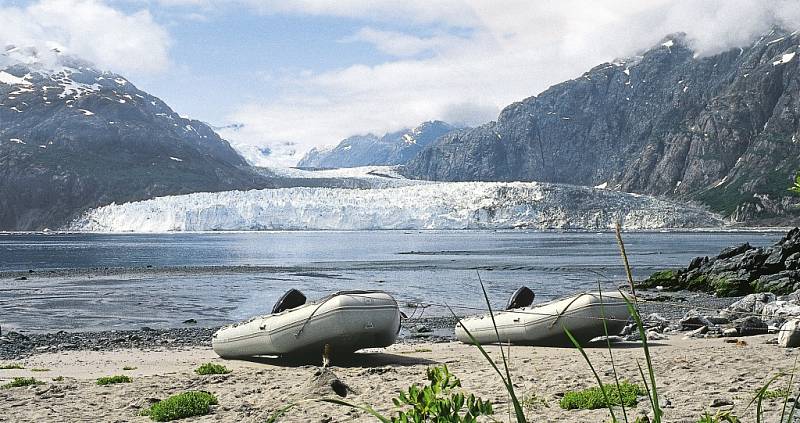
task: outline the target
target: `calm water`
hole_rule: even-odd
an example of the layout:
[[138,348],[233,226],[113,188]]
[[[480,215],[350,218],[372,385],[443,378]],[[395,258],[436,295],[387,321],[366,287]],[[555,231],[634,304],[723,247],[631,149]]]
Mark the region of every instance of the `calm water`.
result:
[[[117,235],[84,234],[62,235],[0,234],[0,271],[102,267],[239,266],[243,265],[276,267],[259,273],[179,274],[169,272],[108,277],[80,276],[65,278],[39,278],[34,273],[28,281],[0,280],[0,326],[29,331],[117,329],[180,326],[183,320],[194,318],[204,325],[217,325],[268,312],[275,300],[289,287],[299,288],[311,299],[342,289],[381,289],[392,293],[404,306],[410,303],[430,303],[479,308],[482,303],[476,272],[478,268],[493,300],[500,306],[518,286],[525,284],[536,291],[538,301],[597,286],[598,279],[609,289],[625,278],[613,233],[542,233],[519,231],[459,231],[425,232],[377,231],[373,232],[296,232]],[[756,245],[768,245],[779,239],[783,233],[631,233],[624,236],[635,275],[639,278],[666,267],[685,266],[693,256],[713,255],[726,246],[746,242]],[[446,315],[446,308],[432,306],[424,310],[425,315]],[[404,309],[410,316],[414,309]]]

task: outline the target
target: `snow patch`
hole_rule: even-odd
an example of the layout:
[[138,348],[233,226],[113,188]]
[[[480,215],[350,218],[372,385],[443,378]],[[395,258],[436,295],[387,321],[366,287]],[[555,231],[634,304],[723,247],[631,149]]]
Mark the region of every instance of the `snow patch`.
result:
[[795,57],[796,53],[792,52],[793,53],[787,53],[782,55],[781,59],[774,62],[773,61],[773,66],[776,66],[788,63]]
[[16,138],[12,138],[8,140],[10,141],[10,142],[19,144],[26,145],[26,141],[25,143],[23,140]]
[[84,114],[84,116],[93,116],[94,114],[94,113],[88,110],[84,109],[79,109],[77,110]]
[[24,79],[13,75],[4,71],[0,71],[0,83],[8,85],[31,85],[31,82],[27,81]]
[[183,162],[183,160],[179,158],[173,157],[170,156],[169,158],[174,161],[179,162]]

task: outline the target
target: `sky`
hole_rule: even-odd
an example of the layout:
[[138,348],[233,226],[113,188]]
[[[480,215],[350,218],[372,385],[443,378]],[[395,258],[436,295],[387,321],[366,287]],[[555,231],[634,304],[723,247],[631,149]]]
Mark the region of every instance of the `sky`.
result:
[[266,147],[272,152],[265,164],[291,167],[313,146],[334,145],[347,136],[370,133],[381,134],[436,119],[471,126],[494,120],[503,107],[541,92],[549,86],[574,77],[603,62],[632,55],[654,45],[671,33],[685,32],[700,56],[746,45],[773,26],[800,27],[800,0],[605,0],[47,0],[0,0],[0,45],[58,46],[101,67],[122,74],[142,89],[166,101],[177,112],[219,127],[240,123],[240,129],[220,129],[221,135],[234,143]]

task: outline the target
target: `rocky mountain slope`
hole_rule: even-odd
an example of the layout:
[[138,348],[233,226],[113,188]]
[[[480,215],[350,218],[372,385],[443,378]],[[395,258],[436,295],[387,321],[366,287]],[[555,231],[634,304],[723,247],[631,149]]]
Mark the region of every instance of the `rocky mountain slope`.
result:
[[0,51],[0,230],[31,230],[62,225],[88,208],[172,194],[265,187],[265,178],[254,172],[238,154],[208,126],[198,121],[182,118],[160,100],[138,89],[122,76],[96,69],[89,64],[56,52],[47,52],[51,62],[47,66],[41,62],[42,54],[34,50],[8,47]]
[[310,150],[298,164],[298,167],[315,168],[332,168],[353,167],[377,165],[397,165],[405,163],[438,138],[456,128],[442,121],[430,121],[413,128],[386,134],[382,138],[372,134],[353,136],[341,141],[337,146],[331,149],[317,148]]
[[447,134],[408,163],[405,174],[413,177],[447,181],[512,180],[560,182],[590,186],[602,186],[623,191],[699,201],[738,221],[797,214],[796,201],[786,190],[800,165],[800,34],[775,29],[750,45],[708,57],[697,57],[683,36],[675,35],[637,57],[599,65],[578,78],[552,87],[538,95],[506,107],[494,123]]

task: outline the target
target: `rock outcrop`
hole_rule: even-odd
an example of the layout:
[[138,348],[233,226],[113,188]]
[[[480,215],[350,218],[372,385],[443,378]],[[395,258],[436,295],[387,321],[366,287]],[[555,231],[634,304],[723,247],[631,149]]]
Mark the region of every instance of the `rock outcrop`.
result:
[[[794,228],[776,244],[767,248],[753,247],[747,244],[726,248],[715,257],[695,257],[686,268],[657,272],[639,284],[645,288],[660,288],[670,290],[687,290],[713,292],[720,296],[730,296],[743,295],[755,292],[783,295],[792,293],[800,289],[800,269],[798,269],[798,258],[800,258],[800,228]],[[753,311],[760,312],[756,309],[759,302],[765,302],[754,298],[747,299],[753,302]]]

